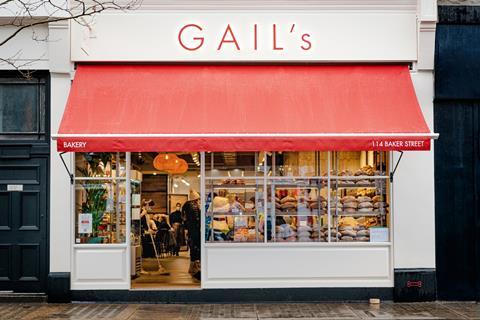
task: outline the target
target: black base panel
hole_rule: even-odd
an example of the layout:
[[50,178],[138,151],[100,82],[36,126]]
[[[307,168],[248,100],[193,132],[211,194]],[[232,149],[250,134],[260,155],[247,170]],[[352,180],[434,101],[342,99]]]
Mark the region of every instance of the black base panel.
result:
[[395,285],[394,290],[394,302],[413,302],[436,301],[436,276],[435,269],[396,269],[394,272]]
[[48,276],[47,288],[48,302],[55,303],[67,303],[71,302],[70,279],[70,273],[66,272],[57,272],[55,273],[50,273]]
[[370,298],[379,298],[382,300],[393,300],[393,288],[276,288],[262,289],[215,289],[193,290],[161,290],[157,291],[147,290],[76,290],[72,291],[72,301],[122,302],[157,303],[251,303],[274,302],[303,302],[348,301],[366,301]]

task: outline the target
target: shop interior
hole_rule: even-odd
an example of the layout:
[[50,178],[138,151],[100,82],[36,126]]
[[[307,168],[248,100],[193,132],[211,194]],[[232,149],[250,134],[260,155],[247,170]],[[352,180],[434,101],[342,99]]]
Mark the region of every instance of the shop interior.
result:
[[[200,164],[199,153],[143,153],[130,153],[130,204],[131,212],[130,231],[131,289],[166,288],[200,288],[200,282],[200,177]],[[126,229],[127,191],[126,178],[127,162],[124,153],[76,153],[76,164],[76,243],[126,243]],[[192,212],[192,203],[198,210]]]
[[132,288],[200,288],[200,256],[192,260],[192,241],[198,249],[197,255],[199,255],[200,239],[192,240],[192,231],[189,227],[188,207],[190,203],[196,203],[198,208],[195,232],[198,236],[200,232],[200,153],[146,153],[131,153],[132,211],[131,224],[131,265]]
[[[204,182],[205,241],[209,243],[259,242],[378,242],[389,243],[391,238],[390,187],[389,179],[390,153],[373,151],[330,152],[218,152],[154,153],[150,152],[114,153],[76,153],[75,160],[76,244],[127,244],[127,225],[130,226],[131,289],[200,288],[201,222],[201,181]],[[201,180],[201,164],[204,156],[204,176]],[[126,221],[128,204],[131,210],[130,221]]]

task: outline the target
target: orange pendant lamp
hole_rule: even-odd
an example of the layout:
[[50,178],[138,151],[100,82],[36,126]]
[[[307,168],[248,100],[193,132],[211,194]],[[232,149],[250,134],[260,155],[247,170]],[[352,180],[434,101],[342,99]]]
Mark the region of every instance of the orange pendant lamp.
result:
[[184,160],[180,158],[175,154],[171,153],[166,153],[162,154],[158,154],[154,159],[153,164],[154,168],[160,171],[164,171],[170,174],[181,174],[185,173],[188,169],[188,163]]

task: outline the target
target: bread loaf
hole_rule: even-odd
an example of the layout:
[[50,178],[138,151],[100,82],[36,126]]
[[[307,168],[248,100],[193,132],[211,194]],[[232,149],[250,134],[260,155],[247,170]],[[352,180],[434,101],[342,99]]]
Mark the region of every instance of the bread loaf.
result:
[[342,198],[341,201],[342,203],[355,202],[356,200],[354,196],[346,196]]
[[350,236],[343,236],[340,241],[345,242],[355,241],[354,240],[354,238]]
[[358,237],[357,236],[356,241],[366,242],[370,241],[370,238],[366,236],[362,236],[364,237]]
[[297,202],[296,198],[289,196],[287,196],[285,197],[280,200],[281,204],[283,204],[289,202]]
[[368,213],[369,212],[373,212],[373,208],[369,207],[371,208],[362,208],[358,209],[358,212]]
[[293,202],[286,202],[282,204],[281,207],[283,209],[289,209],[296,208],[297,204]]
[[361,208],[373,208],[373,204],[370,202],[360,202],[358,205],[359,210]]
[[369,236],[370,234],[369,230],[361,230],[359,231],[358,231],[356,235],[358,236],[356,237],[362,237]]
[[341,231],[342,237],[343,240],[343,237],[347,236],[352,237],[354,237],[358,234],[355,231],[351,230],[343,230],[345,231]]
[[359,196],[358,198],[357,196],[357,201],[361,203],[364,202],[371,202],[372,200],[373,199],[367,196]]
[[376,208],[384,208],[386,207],[386,203],[384,202],[377,202],[372,205]]
[[343,208],[354,208],[354,209],[358,208],[358,203],[356,202],[347,202],[343,203]]

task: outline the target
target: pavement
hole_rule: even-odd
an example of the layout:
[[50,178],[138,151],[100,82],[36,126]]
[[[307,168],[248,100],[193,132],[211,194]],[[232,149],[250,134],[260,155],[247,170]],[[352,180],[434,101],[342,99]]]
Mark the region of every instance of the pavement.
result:
[[383,302],[379,305],[370,305],[366,303],[286,303],[278,304],[274,303],[256,304],[110,304],[81,303],[63,304],[31,303],[0,303],[0,320],[23,319],[69,319],[73,320],[82,319],[148,320],[154,320],[158,319],[171,320],[244,320],[301,319],[305,320],[324,319],[426,319],[480,319],[480,304],[476,303],[452,302],[412,303],[401,303]]

